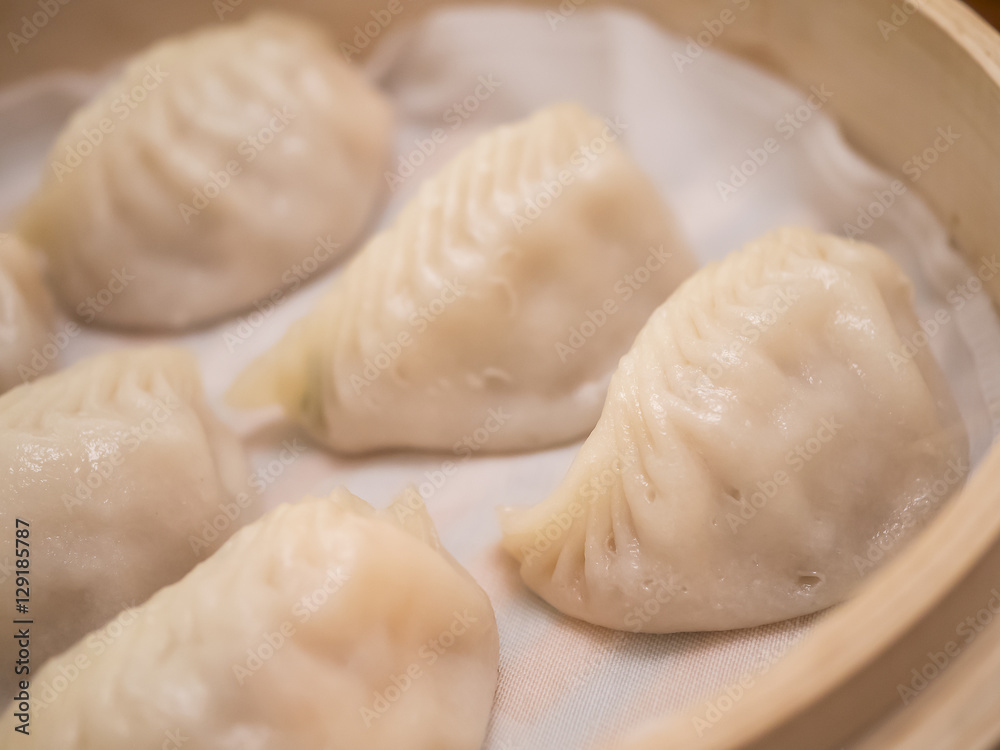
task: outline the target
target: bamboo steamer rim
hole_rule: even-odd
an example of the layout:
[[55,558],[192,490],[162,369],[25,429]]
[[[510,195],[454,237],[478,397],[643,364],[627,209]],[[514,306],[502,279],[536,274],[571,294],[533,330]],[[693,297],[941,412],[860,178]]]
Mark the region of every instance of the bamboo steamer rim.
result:
[[[705,702],[647,727],[633,739],[619,744],[615,750],[686,748],[702,750],[759,750],[923,748],[992,749],[1000,740],[1000,615],[969,642],[956,633],[963,621],[996,600],[1000,585],[1000,446],[994,446],[962,492],[951,500],[932,525],[862,587],[854,598],[826,617],[784,660],[748,690],[716,724],[699,732],[694,719],[704,717]],[[965,153],[984,161],[1000,176],[1000,35],[958,0],[922,0],[905,21],[916,37],[940,45],[934,56],[945,62],[958,59],[977,74],[948,84],[968,86],[985,104],[975,128],[964,128],[972,143]],[[953,230],[953,239],[975,269],[978,258],[993,253],[980,239],[1000,229],[1000,209],[989,224],[957,232],[968,193],[982,188],[998,207],[1000,178],[992,185],[969,184],[956,191],[954,176],[929,174],[917,189]],[[868,112],[852,108],[857,102],[832,107],[850,137],[886,168],[894,165],[876,146],[886,140],[870,131],[879,124],[864,121],[882,115],[875,106]],[[960,648],[940,677],[933,678],[904,706],[899,685],[912,689],[912,670],[923,670],[951,644]],[[732,51],[767,63],[806,89],[809,83],[774,47],[741,46],[737,41]],[[927,107],[939,107],[939,120],[969,119],[969,111],[950,113],[948,107],[962,104],[962,97],[945,87],[927,92]],[[764,2],[766,28],[782,29],[781,15],[790,2]],[[887,20],[903,3],[870,2],[868,15]],[[902,110],[881,123],[882,127],[909,114]],[[957,163],[951,172],[970,169],[970,163]],[[997,286],[990,289],[995,304],[999,298]],[[856,10],[858,2],[843,3]]]
[[[615,750],[690,748],[700,750],[832,750],[850,742],[858,750],[882,748],[990,750],[1000,739],[1000,621],[985,628],[909,706],[903,707],[897,687],[955,636],[956,624],[982,608],[1000,582],[1000,447],[995,446],[962,493],[953,499],[929,528],[864,585],[856,596],[825,618],[805,640],[743,695],[718,722],[699,736],[692,721],[705,704],[657,722]],[[588,0],[590,6],[609,5],[635,10],[682,36],[696,35],[728,9],[736,18],[712,44],[769,68],[804,90],[817,83],[829,83],[835,94],[828,106],[855,146],[887,171],[899,173],[907,158],[917,153],[937,127],[955,126],[962,134],[963,144],[912,185],[950,230],[953,241],[974,268],[980,257],[992,255],[1000,223],[1000,35],[958,0]],[[61,20],[0,67],[0,85],[51,68],[79,65],[95,68],[138,49],[163,36],[219,21],[210,0],[177,0],[171,3],[130,3],[123,0],[92,0],[60,6]],[[353,29],[387,4],[384,0],[229,0],[232,21],[266,6],[304,13],[332,27],[345,42]],[[0,28],[15,29],[21,16],[37,10],[35,0],[13,0],[0,6]],[[463,4],[452,0],[403,0],[409,18],[438,6]],[[880,21],[892,21],[894,13],[905,22],[885,37]],[[528,5],[557,9],[561,0],[527,0]],[[995,302],[1000,301],[1000,281],[989,288]]]

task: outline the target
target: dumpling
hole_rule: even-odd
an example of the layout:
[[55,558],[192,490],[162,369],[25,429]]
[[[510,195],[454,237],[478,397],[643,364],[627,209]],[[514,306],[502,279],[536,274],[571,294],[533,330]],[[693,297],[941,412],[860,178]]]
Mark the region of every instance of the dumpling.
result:
[[[36,750],[125,750],[160,747],[171,734],[185,750],[240,748],[270,750],[479,750],[483,743],[497,682],[499,633],[486,592],[444,551],[418,496],[411,490],[386,511],[377,511],[342,488],[325,499],[308,498],[294,505],[282,505],[234,536],[221,550],[182,579],[45,665],[33,679],[31,736]],[[18,722],[16,704],[0,719],[0,731],[11,737]],[[79,677],[68,682],[59,675],[76,667]]]
[[88,322],[134,329],[178,329],[204,323],[281,292],[283,287],[338,256],[364,230],[386,187],[380,173],[391,151],[391,112],[387,100],[346,63],[314,24],[275,15],[261,15],[242,23],[219,25],[159,43],[130,62],[121,76],[71,118],[52,149],[43,185],[28,205],[19,224],[24,237],[49,254],[57,296],[66,307]]
[[[12,561],[15,535],[24,538],[29,570],[28,616],[35,621],[31,628],[31,665],[39,665],[124,609],[139,604],[158,589],[177,580],[218,547],[235,529],[259,515],[256,499],[247,490],[249,470],[238,438],[209,411],[202,395],[200,378],[193,356],[181,349],[153,348],[98,355],[51,376],[13,389],[0,398],[0,532],[9,541]],[[0,660],[5,689],[14,678],[14,649],[4,648]],[[16,575],[2,577],[0,595],[14,607]]]
[[611,628],[649,632],[720,630],[753,626],[817,611],[842,601],[879,560],[897,550],[963,482],[968,470],[968,439],[943,376],[928,350],[912,344],[924,340],[912,307],[912,286],[896,263],[875,247],[799,229],[781,229],[695,274],[651,317],[614,375],[600,421],[555,492],[535,508],[507,508],[501,514],[505,548],[519,561],[522,577],[529,587],[562,613]]
[[280,343],[241,375],[230,394],[233,404],[247,408],[276,403],[330,447],[348,454],[390,447],[453,450],[457,452],[528,450],[571,440],[594,428],[613,367],[650,313],[696,266],[653,184],[618,144],[619,131],[614,121],[603,122],[572,103],[549,106],[524,121],[484,134],[425,184],[388,229],[374,237],[331,286],[316,308],[292,327]]
[[17,237],[0,233],[0,393],[36,377],[47,369],[60,353],[60,336],[50,339],[54,316],[54,306],[49,292],[43,280],[41,271],[35,260]]

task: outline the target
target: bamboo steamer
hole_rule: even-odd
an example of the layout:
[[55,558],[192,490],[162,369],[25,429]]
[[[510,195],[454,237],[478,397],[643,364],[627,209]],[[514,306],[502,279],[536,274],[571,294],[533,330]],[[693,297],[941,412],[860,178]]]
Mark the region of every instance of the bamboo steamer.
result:
[[[741,696],[708,730],[694,723],[703,705],[647,726],[615,750],[787,750],[851,748],[855,750],[989,750],[1000,744],[1000,616],[975,628],[971,642],[956,633],[966,618],[981,616],[991,601],[1000,608],[1000,527],[1000,450],[997,446],[930,527],[845,604],[825,618],[801,644]],[[932,144],[938,128],[952,128],[961,139],[912,186],[938,215],[973,268],[998,250],[995,238],[1000,237],[1000,36],[959,0],[822,0],[625,0],[617,5],[636,10],[682,36],[700,33],[706,22],[743,7],[713,44],[764,66],[804,89],[823,83],[835,93],[828,106],[856,147],[889,172],[896,172]],[[70,0],[22,50],[0,52],[0,86],[56,67],[94,67],[136,50],[162,36],[219,19],[211,0],[177,0],[167,3],[114,0]],[[350,30],[387,5],[385,0],[292,0],[281,3],[223,0],[232,19],[269,5],[306,13],[326,22],[346,40]],[[0,30],[14,31],[40,7],[35,0],[8,0],[0,6]],[[913,670],[931,675],[942,653],[948,657],[943,673],[916,691]],[[411,0],[403,5],[408,19],[446,2]],[[915,690],[905,706],[899,685]],[[989,291],[1000,303],[1000,278]],[[579,6],[588,0],[565,0]]]

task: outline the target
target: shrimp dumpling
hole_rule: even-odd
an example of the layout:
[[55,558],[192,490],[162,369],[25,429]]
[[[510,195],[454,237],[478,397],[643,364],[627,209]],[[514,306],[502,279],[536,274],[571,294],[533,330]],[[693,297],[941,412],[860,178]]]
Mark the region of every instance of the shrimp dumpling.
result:
[[[409,492],[388,509],[380,512],[341,488],[328,497],[281,505],[231,538],[227,544],[178,583],[160,591],[144,605],[120,617],[114,633],[97,631],[45,665],[34,679],[33,747],[37,750],[125,750],[162,746],[169,732],[184,739],[184,749],[251,748],[263,750],[479,750],[484,740],[498,678],[498,631],[488,596],[442,547],[416,491]],[[85,663],[77,679],[67,685],[58,679],[62,667]],[[16,720],[13,707],[0,720],[0,730],[12,735]]]
[[799,229],[776,231],[696,274],[654,313],[615,372],[600,421],[555,492],[534,508],[505,508],[501,513],[505,547],[519,562],[522,577],[529,587],[562,613],[610,628],[651,632],[721,630],[753,626],[814,612],[842,601],[879,560],[898,550],[963,482],[969,468],[968,437],[942,374],[928,349],[910,346],[918,327],[910,282],[892,259],[875,247]]
[[388,448],[459,450],[475,431],[489,431],[489,439],[476,442],[476,451],[534,450],[585,435],[596,423],[611,372],[646,318],[696,266],[655,186],[620,146],[615,123],[596,118],[575,104],[556,104],[520,122],[485,133],[424,184],[390,227],[372,239],[331,286],[314,310],[291,327],[285,338],[240,376],[230,395],[235,406],[253,407],[276,403],[334,450],[352,453]]
[[[194,357],[182,349],[152,348],[97,355],[57,373],[16,388],[0,397],[0,531],[14,545],[15,534],[25,539],[30,569],[31,666],[39,665],[124,609],[140,603],[162,586],[175,582],[224,542],[235,529],[258,515],[255,498],[247,490],[249,470],[237,437],[207,409]],[[14,677],[14,649],[3,648],[0,662],[6,687]],[[15,575],[0,581],[0,595],[15,602]]]
[[54,318],[54,307],[50,293],[45,285],[40,267],[22,242],[14,235],[0,234],[0,393],[29,380],[47,370],[54,358],[45,349],[50,345],[58,353],[58,348],[49,338]]
[[157,43],[128,63],[120,77],[71,117],[50,152],[43,185],[28,204],[18,224],[22,235],[49,255],[56,295],[67,310],[91,319],[87,300],[114,291],[113,303],[103,306],[95,322],[104,326],[152,330],[174,330],[203,324],[246,307],[289,284],[289,270],[311,257],[318,264],[333,260],[358,238],[381,201],[385,186],[381,173],[391,151],[391,110],[386,98],[347,63],[315,23],[267,13],[244,22],[215,25]]

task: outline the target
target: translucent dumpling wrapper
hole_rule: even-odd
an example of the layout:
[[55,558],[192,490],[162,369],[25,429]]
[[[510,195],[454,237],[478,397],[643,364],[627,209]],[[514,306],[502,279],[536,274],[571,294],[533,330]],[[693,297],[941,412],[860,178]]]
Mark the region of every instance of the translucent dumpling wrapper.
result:
[[391,111],[387,100],[350,66],[315,24],[269,13],[241,23],[220,24],[160,42],[129,62],[121,76],[69,120],[50,153],[42,187],[28,204],[19,224],[23,236],[49,254],[56,294],[66,308],[86,322],[135,329],[176,329],[204,323],[247,307],[303,280],[303,269],[315,271],[342,253],[367,225],[386,188],[381,173],[391,150]]
[[574,104],[557,104],[521,121],[486,133],[427,181],[390,227],[371,240],[306,317],[294,324],[281,342],[240,376],[229,396],[234,405],[252,407],[276,403],[327,445],[346,453],[396,447],[464,452],[526,450],[561,443],[586,434],[596,423],[611,372],[648,316],[696,266],[655,186],[619,144],[624,127],[612,119],[602,121]]
[[878,248],[800,229],[784,229],[768,235],[695,275],[655,312],[617,368],[600,421],[556,490],[536,507],[501,510],[505,548],[519,561],[522,578],[539,596],[567,615],[612,628],[649,632],[716,630],[754,626],[821,610],[846,598],[861,579],[900,548],[963,483],[969,468],[967,435],[942,374],[926,346],[913,309],[911,284],[897,264]]
[[51,295],[45,284],[40,263],[16,236],[0,233],[0,394],[16,385],[33,379],[50,368],[59,355],[61,338],[52,332],[54,317],[54,307]]
[[[240,441],[206,406],[194,357],[182,349],[152,348],[97,355],[60,372],[14,389],[0,397],[0,531],[10,543],[10,574],[1,578],[0,594],[14,608],[19,560],[30,562],[26,611],[17,616],[31,618],[30,661],[32,670],[126,608],[140,604],[161,587],[178,580],[212,552],[240,526],[260,515],[255,496],[247,491],[249,471]],[[4,688],[12,684],[17,649],[0,649]]]
[[[170,737],[186,750],[245,748],[263,750],[479,750],[484,739],[497,682],[498,632],[488,596],[442,547],[416,491],[407,492],[389,510],[377,511],[342,488],[325,499],[308,498],[294,505],[282,505],[235,535],[222,549],[180,581],[48,663],[34,676],[31,733],[35,750],[127,750],[161,747]],[[10,738],[18,721],[16,704],[0,721],[0,731]],[[68,683],[59,676],[77,664],[78,678]]]

